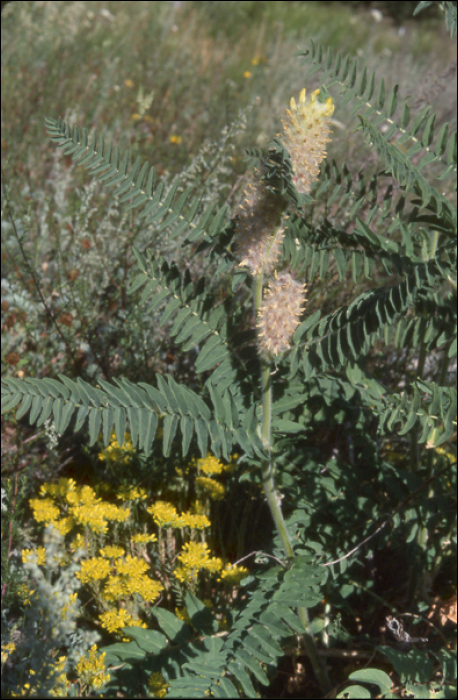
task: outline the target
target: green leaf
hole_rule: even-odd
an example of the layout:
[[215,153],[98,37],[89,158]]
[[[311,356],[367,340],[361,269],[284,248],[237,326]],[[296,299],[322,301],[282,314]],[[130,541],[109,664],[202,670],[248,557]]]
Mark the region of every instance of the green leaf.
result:
[[156,619],[161,628],[173,644],[184,644],[192,637],[192,631],[190,627],[172,613],[162,608],[152,608],[151,613]]
[[285,419],[277,419],[272,422],[272,429],[276,432],[284,433],[293,434],[304,432],[304,425],[302,425],[293,421]]
[[361,698],[371,698],[371,694],[369,690],[362,686],[352,685],[347,687],[336,696],[338,698],[345,698],[358,700]]
[[164,419],[163,432],[163,455],[167,458],[170,454],[172,443],[175,436],[176,430],[178,426],[179,417],[176,415],[169,415],[167,414]]
[[380,689],[381,694],[389,693],[391,688],[391,679],[385,672],[378,669],[366,668],[351,673],[349,676],[349,680],[364,682],[371,684],[377,685]]
[[136,641],[136,642],[140,648],[149,653],[158,654],[167,647],[167,637],[163,634],[159,632],[138,627],[128,627],[123,629],[123,634],[127,637],[131,638]]
[[228,355],[228,351],[226,345],[221,341],[220,336],[212,335],[201,350],[197,358],[195,368],[198,374],[213,368],[217,364],[225,359]]
[[211,611],[206,605],[188,591],[185,596],[185,603],[192,624],[199,634],[206,635],[210,635],[216,633],[218,628],[218,624],[216,620],[214,620]]

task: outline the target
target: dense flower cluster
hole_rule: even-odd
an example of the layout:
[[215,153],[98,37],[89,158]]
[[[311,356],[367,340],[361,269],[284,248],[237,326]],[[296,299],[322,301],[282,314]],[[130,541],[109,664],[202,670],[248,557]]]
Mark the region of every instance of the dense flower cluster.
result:
[[148,682],[148,687],[153,697],[158,698],[164,698],[167,692],[168,684],[160,672],[155,672],[150,675]]
[[228,564],[221,572],[218,581],[222,581],[226,585],[231,587],[236,586],[240,583],[240,581],[248,575],[248,569],[243,566],[232,566]]
[[93,488],[87,485],[78,487],[73,479],[62,478],[55,484],[44,484],[40,489],[42,496],[51,495],[52,498],[46,498],[31,499],[30,504],[36,521],[54,525],[61,535],[65,535],[77,526],[88,527],[95,532],[106,533],[109,521],[125,522],[130,514],[129,509],[119,507],[114,504],[103,501],[97,497]]
[[305,285],[295,281],[289,272],[285,271],[270,280],[257,321],[257,326],[259,337],[259,346],[262,353],[277,355],[289,349],[292,336],[299,323],[299,318],[305,302]]
[[147,508],[147,512],[151,514],[155,523],[160,527],[181,527],[180,517],[176,509],[172,504],[162,501],[157,501],[151,506]]
[[311,93],[309,101],[306,97],[306,90],[304,89],[300,92],[298,104],[292,97],[290,105],[291,109],[287,111],[288,121],[282,120],[285,134],[284,136],[279,135],[290,154],[293,170],[293,181],[299,193],[309,193],[312,183],[318,178],[320,162],[326,157],[326,143],[331,140],[327,137],[330,132],[329,121],[334,111],[333,98],[329,97],[322,103],[318,101],[319,89]]
[[224,496],[225,490],[223,485],[213,479],[206,477],[196,477],[196,485],[199,490],[204,492],[206,496],[207,496],[214,500],[221,500]]
[[135,449],[133,445],[129,434],[125,433],[123,445],[119,445],[116,435],[112,433],[110,442],[107,448],[104,449],[99,455],[99,460],[118,464],[129,464],[132,458],[135,453]]
[[284,203],[282,198],[274,194],[265,187],[260,180],[255,179],[245,190],[243,203],[240,209],[239,216],[236,220],[236,253],[240,261],[239,265],[248,268],[254,277],[263,272],[267,274],[272,271],[280,255],[284,231],[281,225]]
[[191,542],[184,545],[181,553],[178,558],[182,565],[175,569],[175,575],[181,582],[194,580],[197,574],[202,568],[212,573],[219,572],[224,566],[222,559],[215,557],[210,557],[210,551],[207,544]]
[[105,661],[106,653],[97,652],[97,645],[93,645],[88,651],[87,655],[81,658],[75,669],[79,677],[80,682],[88,686],[92,689],[97,689],[101,687],[110,680],[110,675],[105,672]]

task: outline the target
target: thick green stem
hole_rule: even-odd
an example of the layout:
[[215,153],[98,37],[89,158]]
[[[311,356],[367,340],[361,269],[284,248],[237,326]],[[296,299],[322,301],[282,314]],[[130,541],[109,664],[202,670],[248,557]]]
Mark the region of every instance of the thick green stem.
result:
[[[268,454],[268,458],[262,460],[261,465],[263,485],[268,504],[286,555],[290,561],[294,558],[294,554],[280,505],[281,500],[275,486],[271,453],[272,392],[271,371],[271,362],[262,359],[262,400],[263,412],[261,434],[262,442]],[[325,668],[320,661],[310,627],[308,613],[306,608],[298,608],[298,615],[304,628],[303,638],[306,651],[323,694],[327,694],[332,688]],[[255,289],[255,310],[258,314],[262,301],[262,274],[256,278]]]

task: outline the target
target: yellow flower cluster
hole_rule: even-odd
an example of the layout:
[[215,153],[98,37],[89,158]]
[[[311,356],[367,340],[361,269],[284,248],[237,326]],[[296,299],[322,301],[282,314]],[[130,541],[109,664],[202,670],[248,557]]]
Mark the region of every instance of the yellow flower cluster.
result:
[[[53,524],[58,530],[64,536],[77,525],[86,526],[95,532],[106,533],[109,521],[125,522],[129,517],[130,511],[97,498],[94,489],[87,485],[78,488],[73,479],[61,479],[55,484],[45,484],[40,488],[43,496],[50,494],[53,498],[30,499],[30,505],[33,511],[35,520],[49,524]],[[68,515],[62,515],[61,509],[55,500],[61,500]]]
[[146,573],[150,566],[142,559],[128,555],[124,558],[118,558],[114,564],[104,557],[93,557],[83,561],[81,565],[81,569],[76,575],[82,582],[86,584],[107,579],[102,589],[102,595],[105,600],[115,602],[120,599],[126,599],[137,593],[144,601],[155,602],[163,588],[162,584],[149,578]]
[[148,682],[148,687],[153,697],[158,698],[165,698],[169,685],[164,678],[160,672],[155,672],[150,675]]
[[231,567],[228,563],[223,571],[222,571],[218,580],[224,582],[228,587],[237,586],[240,582],[240,581],[248,575],[248,569],[245,567],[236,565]]
[[[52,686],[48,692],[48,697],[67,697],[67,691],[68,683],[65,668],[67,660],[65,656],[61,656],[56,660],[46,664],[47,680],[52,682]],[[42,686],[29,682],[37,675],[35,669],[29,668],[27,671],[23,671],[22,676],[28,679],[17,687],[15,692],[10,692],[10,697],[42,697]],[[12,653],[15,649],[15,645],[6,645],[11,648]],[[2,647],[2,664],[4,661],[3,645]],[[5,661],[9,658],[6,656]]]
[[148,495],[146,489],[135,486],[129,487],[123,487],[119,488],[117,492],[117,496],[124,501],[131,500],[145,500]]
[[202,491],[209,497],[214,500],[220,500],[224,498],[225,489],[223,485],[216,481],[207,477],[196,477],[196,486]]
[[37,558],[36,563],[41,566],[45,564],[46,560],[46,551],[43,546],[39,546],[36,550],[22,549],[22,560],[24,564],[32,556]]
[[99,550],[99,552],[102,557],[111,558],[122,557],[126,551],[122,547],[116,546],[107,546]]
[[120,446],[115,434],[112,433],[109,445],[99,455],[99,461],[106,461],[113,464],[129,464],[132,458],[135,453],[135,449],[133,445],[129,434],[125,432],[123,444]]
[[156,535],[152,534],[137,534],[132,536],[132,542],[140,544],[152,543],[157,541],[157,539]]
[[207,453],[206,457],[202,459],[197,460],[197,467],[199,471],[207,475],[212,474],[222,474],[225,468],[221,461],[214,456],[209,453]]
[[155,523],[160,527],[182,527],[179,523],[179,516],[176,509],[172,504],[162,501],[158,501],[151,506],[147,508],[147,512],[151,514]]
[[172,504],[162,501],[158,501],[146,510],[153,516],[154,521],[159,527],[180,528],[188,527],[194,529],[203,529],[210,526],[210,520],[204,515],[195,514],[188,512],[179,515],[176,509]]
[[111,633],[119,633],[123,627],[137,626],[138,627],[147,628],[147,625],[139,620],[135,620],[123,607],[118,610],[113,609],[104,613],[100,616],[102,627]]
[[319,89],[311,93],[309,101],[306,97],[306,90],[304,89],[300,92],[298,104],[292,97],[290,105],[291,109],[286,111],[289,118],[287,122],[283,120],[285,136],[278,135],[284,142],[286,147],[290,154],[293,170],[293,181],[299,193],[308,193],[311,188],[311,184],[318,178],[320,162],[326,157],[326,143],[331,140],[327,137],[330,132],[329,121],[334,111],[333,99],[329,96],[324,103],[318,102]]
[[105,670],[105,661],[106,653],[97,653],[97,645],[93,645],[89,650],[86,656],[83,656],[78,663],[75,668],[81,683],[87,685],[91,689],[99,689],[110,680],[110,675]]
[[190,542],[185,544],[181,553],[177,559],[181,562],[181,566],[177,567],[174,572],[179,581],[194,581],[198,572],[203,569],[213,573],[220,572],[224,565],[221,559],[216,557],[210,557],[210,551],[207,545],[203,543]]

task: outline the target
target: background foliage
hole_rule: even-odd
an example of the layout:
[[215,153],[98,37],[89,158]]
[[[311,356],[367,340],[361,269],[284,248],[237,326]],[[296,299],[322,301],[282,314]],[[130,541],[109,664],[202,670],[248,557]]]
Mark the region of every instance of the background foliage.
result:
[[[207,690],[217,697],[320,694],[301,643],[296,607],[308,607],[321,658],[332,667],[333,692],[356,697],[399,697],[402,690],[452,698],[456,681],[455,648],[451,640],[456,574],[455,472],[456,382],[456,121],[452,59],[455,46],[446,36],[437,7],[429,30],[417,20],[399,28],[388,16],[381,21],[331,3],[155,3],[154,14],[141,3],[32,3],[11,4],[5,16],[3,143],[4,173],[2,240],[2,412],[19,405],[18,424],[1,422],[7,458],[2,469],[3,555],[2,622],[5,693],[115,693],[202,698]],[[289,569],[261,494],[258,465],[265,452],[256,430],[261,399],[250,280],[233,258],[232,223],[245,181],[244,147],[253,162],[265,156],[269,141],[268,170],[291,208],[282,263],[309,283],[306,314],[294,337],[294,347],[272,368],[276,479],[296,557]],[[56,526],[42,533],[32,499],[58,482],[66,493],[79,493],[70,515],[85,540],[85,560],[107,546],[122,547],[147,561],[166,591],[158,606],[141,594],[133,559],[115,610],[128,612],[136,626],[104,628],[96,621],[107,599],[101,588],[81,589],[76,573],[83,565],[64,523],[69,514],[50,502],[40,522]],[[333,143],[312,198],[298,199],[289,183],[287,155],[273,139],[289,99],[304,86],[325,85],[336,103]],[[150,522],[143,495],[153,502],[168,501],[182,517],[205,516],[211,525],[190,531]],[[57,114],[120,146],[101,167],[84,132],[49,119],[46,127],[67,156],[43,139],[43,117]],[[430,640],[416,648],[381,638],[387,614],[400,615],[412,635]],[[116,497],[128,521],[97,532],[84,517],[84,504],[93,502],[113,523]],[[187,581],[177,577],[178,558],[191,542],[209,545]],[[252,551],[262,553],[245,561],[250,576],[228,588],[214,576]],[[213,486],[194,471],[209,447],[221,460]],[[30,645],[30,639],[47,640],[58,623],[57,643]],[[120,448],[127,425],[132,433],[132,451]],[[73,161],[82,161],[96,176],[93,183]],[[26,429],[26,413],[42,432]],[[37,558],[21,555],[22,548],[37,550]],[[85,67],[74,64],[76,55],[85,55]],[[72,590],[80,602],[61,597]],[[105,645],[104,659],[93,642]]]

